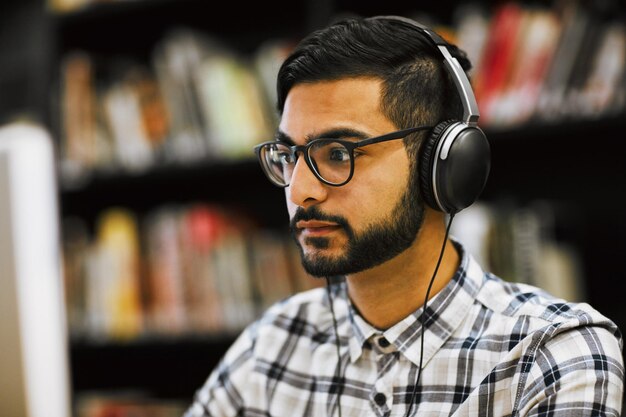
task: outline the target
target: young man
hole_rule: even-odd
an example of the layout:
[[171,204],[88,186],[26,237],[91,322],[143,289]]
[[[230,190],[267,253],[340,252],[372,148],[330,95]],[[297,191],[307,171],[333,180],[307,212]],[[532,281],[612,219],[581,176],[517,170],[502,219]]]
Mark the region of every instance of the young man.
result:
[[455,46],[445,44],[434,32],[398,17],[380,17],[341,21],[304,39],[282,66],[278,78],[278,106],[281,118],[276,140],[256,147],[262,165],[271,181],[284,188],[293,234],[301,251],[302,263],[310,274],[328,279],[328,287],[298,294],[272,307],[240,336],[198,393],[186,416],[399,416],[620,415],[624,372],[621,334],[613,323],[586,304],[567,303],[531,286],[509,284],[483,270],[459,242],[449,239],[445,220],[471,203],[483,187],[489,164],[483,133],[475,126],[477,112],[463,69],[469,70],[469,62]]

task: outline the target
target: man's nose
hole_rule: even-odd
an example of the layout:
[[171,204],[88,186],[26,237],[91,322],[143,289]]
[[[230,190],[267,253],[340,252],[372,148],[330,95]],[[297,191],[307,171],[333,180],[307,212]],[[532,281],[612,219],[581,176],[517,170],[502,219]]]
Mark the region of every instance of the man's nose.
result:
[[325,184],[320,181],[306,162],[304,157],[299,157],[293,170],[290,184],[287,188],[288,197],[293,204],[303,207],[307,207],[318,203],[326,199],[327,195],[327,188]]

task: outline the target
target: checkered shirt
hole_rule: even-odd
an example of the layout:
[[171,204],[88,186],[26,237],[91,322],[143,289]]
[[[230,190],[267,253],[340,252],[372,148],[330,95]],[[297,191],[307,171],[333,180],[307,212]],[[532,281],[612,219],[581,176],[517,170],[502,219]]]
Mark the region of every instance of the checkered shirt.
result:
[[[459,269],[448,285],[426,304],[423,369],[411,415],[416,416],[619,416],[621,411],[624,375],[621,334],[615,324],[585,303],[568,303],[529,285],[510,283],[483,271],[474,259],[457,243],[462,260]],[[333,301],[338,325],[340,360],[337,355],[336,341],[327,293],[323,287],[297,294],[275,305],[242,333],[198,392],[184,417],[215,416],[265,416],[286,417],[309,416],[338,416],[340,405],[342,417],[371,416],[404,416],[413,390],[420,358],[421,308],[384,332],[374,328],[362,318],[348,300],[344,281],[332,286]]]

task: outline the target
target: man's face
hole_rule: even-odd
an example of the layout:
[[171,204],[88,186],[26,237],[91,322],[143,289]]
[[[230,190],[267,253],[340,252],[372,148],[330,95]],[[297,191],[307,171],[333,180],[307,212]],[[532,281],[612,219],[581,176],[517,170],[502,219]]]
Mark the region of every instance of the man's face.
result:
[[[348,184],[340,187],[325,185],[317,179],[300,155],[290,185],[286,190],[287,204],[294,238],[300,248],[305,269],[314,276],[325,276],[350,274],[366,270],[392,259],[412,244],[422,223],[424,212],[423,205],[416,192],[416,176],[409,175],[409,160],[401,139],[355,149],[355,174]],[[302,145],[313,139],[329,137],[355,141],[399,130],[379,109],[381,81],[370,78],[358,78],[296,85],[288,94],[279,131],[296,144]]]

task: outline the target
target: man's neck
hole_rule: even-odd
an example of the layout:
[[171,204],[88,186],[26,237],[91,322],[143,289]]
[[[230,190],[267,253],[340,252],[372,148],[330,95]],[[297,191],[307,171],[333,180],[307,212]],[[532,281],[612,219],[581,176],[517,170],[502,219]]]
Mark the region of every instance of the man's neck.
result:
[[[412,246],[392,260],[369,270],[347,276],[348,292],[353,303],[365,320],[375,327],[381,329],[389,328],[422,306],[440,254],[446,230],[433,219],[427,216],[417,238]],[[444,255],[428,298],[431,298],[444,288],[454,275],[460,263],[459,255],[451,241],[447,240]]]

